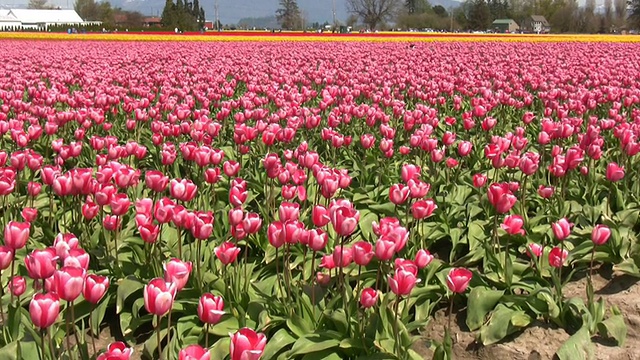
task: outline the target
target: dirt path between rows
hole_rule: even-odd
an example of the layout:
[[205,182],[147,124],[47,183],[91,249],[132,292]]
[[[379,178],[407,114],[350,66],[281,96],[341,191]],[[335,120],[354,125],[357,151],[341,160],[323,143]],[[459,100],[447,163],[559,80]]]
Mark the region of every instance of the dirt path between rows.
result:
[[[570,337],[568,333],[552,324],[536,322],[521,332],[511,336],[499,343],[485,347],[475,342],[475,334],[469,331],[465,324],[466,313],[464,308],[457,310],[452,332],[457,339],[454,345],[454,360],[496,360],[500,359],[519,360],[551,360],[559,347]],[[627,327],[627,337],[624,347],[618,347],[607,342],[595,339],[596,360],[640,360],[640,279],[614,274],[606,270],[601,270],[594,278],[594,289],[596,293],[596,299],[603,297],[608,308],[615,304],[622,311]],[[427,359],[432,359],[433,352],[429,347],[429,339],[442,340],[444,327],[447,323],[446,310],[441,309],[436,312],[434,317],[422,334],[423,341],[419,341],[413,348]],[[586,300],[586,278],[570,282],[563,290],[566,297],[581,297]]]

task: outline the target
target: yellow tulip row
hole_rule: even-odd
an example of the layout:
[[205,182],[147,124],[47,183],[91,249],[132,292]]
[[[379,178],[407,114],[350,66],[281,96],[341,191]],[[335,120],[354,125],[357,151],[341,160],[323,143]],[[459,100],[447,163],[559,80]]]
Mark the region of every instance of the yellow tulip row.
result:
[[57,40],[127,41],[234,41],[238,42],[247,41],[271,41],[278,42],[303,41],[338,42],[353,41],[376,42],[614,42],[623,43],[640,42],[640,36],[632,35],[574,35],[555,34],[539,35],[513,34],[424,34],[393,32],[387,32],[363,35],[357,34],[326,35],[297,33],[293,32],[276,34],[266,33],[262,35],[248,32],[239,33],[209,34],[191,34],[125,33],[102,33],[80,34],[24,32],[0,32],[0,39]]

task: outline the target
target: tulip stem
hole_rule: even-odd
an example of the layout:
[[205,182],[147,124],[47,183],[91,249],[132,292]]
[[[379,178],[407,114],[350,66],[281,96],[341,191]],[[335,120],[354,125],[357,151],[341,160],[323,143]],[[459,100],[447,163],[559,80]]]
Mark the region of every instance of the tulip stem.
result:
[[[4,285],[3,287],[1,282],[2,274],[2,270],[0,270],[0,319],[2,323],[3,329],[3,336],[5,332],[4,330],[6,326],[4,315],[4,308],[3,304],[2,299],[4,295]],[[13,298],[13,293],[10,289],[10,291],[12,295]],[[11,303],[10,304],[12,303],[13,299],[11,299]],[[13,265],[13,260],[12,263]]]
[[[52,337],[52,331],[50,326],[48,329],[49,340],[48,344],[49,342],[50,353],[52,358],[55,359],[56,357],[55,349],[54,349]],[[43,335],[43,339],[44,341],[44,337]]]
[[157,316],[156,331],[157,342],[158,352],[158,359],[161,359],[162,357],[162,350],[161,337],[160,330],[161,316]]
[[291,296],[290,277],[290,270],[289,263],[290,257],[289,259],[290,253],[290,245],[288,242],[286,245],[286,250],[284,263],[285,267],[284,272],[285,282],[285,286],[287,289],[287,294],[289,300]]
[[355,295],[356,299],[358,298],[360,294],[361,280],[361,270],[362,266],[360,265],[358,265],[358,271],[357,282],[357,286]]
[[[14,257],[11,263],[10,278],[10,280],[11,282],[14,277],[15,271],[15,264],[16,260],[15,258],[15,254],[14,252]],[[12,305],[13,301],[13,291],[10,291],[11,295],[11,299],[10,300]],[[2,310],[0,305],[0,311]],[[19,307],[19,302],[18,305]],[[4,320],[3,323],[4,325]]]
[[72,357],[70,341],[69,328],[69,322],[70,312],[66,310],[65,323],[65,336],[66,346],[66,350],[70,358]]
[[248,272],[248,261],[249,245],[248,236],[245,241],[246,241],[246,243],[244,255],[244,286],[245,292],[248,292],[249,283]]
[[[98,335],[94,333],[93,332],[91,338],[92,342],[93,354],[95,357],[97,354],[95,341],[95,337]],[[90,330],[92,330],[91,326],[93,322],[93,314],[95,307],[95,305],[93,305],[90,311],[89,318],[89,326]]]
[[310,279],[311,285],[311,291],[312,309],[314,322],[314,324],[316,320],[315,311],[316,304],[315,303],[315,284],[314,275],[315,271],[314,266],[315,268],[315,262],[316,252],[315,249],[312,253],[311,268],[311,275]]
[[40,333],[41,337],[40,359],[43,360],[46,358],[45,347],[45,335],[46,337],[45,329],[41,329]]
[[168,316],[167,333],[167,345],[168,349],[167,354],[167,359],[169,360],[171,357],[171,318],[172,312],[170,308]]
[[205,341],[205,348],[207,349],[209,348],[208,343],[209,345],[209,330],[210,324],[208,323],[206,324]]
[[80,342],[79,338],[78,333],[76,330],[75,323],[76,318],[75,316],[74,301],[72,301],[70,305],[71,317],[71,324],[73,327],[73,331],[74,337],[76,341],[76,345],[78,346],[78,349],[80,349]]
[[197,239],[196,250],[196,270],[199,281],[200,288],[201,290],[204,286],[204,277],[202,276],[201,269],[201,261],[202,241],[204,240]]
[[[178,258],[182,260],[182,232],[180,228],[178,228],[177,230],[177,234],[178,252]],[[190,248],[191,250],[191,246],[190,244]]]
[[592,281],[593,273],[593,265],[596,246],[594,245],[591,254],[590,264],[588,280],[587,289],[588,304],[590,307],[593,302],[593,285]]
[[280,276],[279,269],[279,265],[278,248],[276,247],[275,263],[276,267],[276,271],[278,287],[281,295],[285,294],[283,292]]
[[401,347],[399,343],[398,319],[399,311],[399,305],[401,298],[399,295],[396,299],[394,308],[395,316],[394,325],[393,323],[394,328],[395,342],[394,346],[396,347],[397,351],[398,358],[401,358],[400,351],[401,353]]
[[379,261],[378,264],[378,266],[376,278],[376,290],[379,290],[378,284],[379,286],[380,276],[381,272],[382,262]]
[[449,311],[448,322],[447,329],[446,333],[450,336],[451,330],[451,323],[453,315],[453,309],[454,299],[455,293],[453,293],[450,298]]
[[[344,252],[344,245],[346,236],[342,236],[341,238],[340,251],[340,259],[339,270],[340,272],[339,277],[341,290],[345,290],[345,286],[344,281],[345,281],[344,276],[343,266],[344,264],[343,260]],[[343,299],[343,301],[345,300],[347,299]]]
[[119,233],[119,223],[118,225],[119,220],[117,216],[116,218],[116,227],[115,232],[113,235],[114,246],[114,250],[115,264],[117,269],[119,269],[120,268],[118,256],[118,238],[117,240]]

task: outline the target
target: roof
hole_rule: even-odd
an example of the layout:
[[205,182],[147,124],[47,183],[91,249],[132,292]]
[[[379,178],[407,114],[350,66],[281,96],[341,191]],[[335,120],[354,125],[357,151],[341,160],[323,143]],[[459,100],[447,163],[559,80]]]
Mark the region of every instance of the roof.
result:
[[492,25],[496,25],[501,24],[507,25],[511,24],[516,23],[515,20],[511,19],[497,19],[492,22]]
[[49,23],[59,23],[63,24],[72,23],[83,23],[82,19],[75,10],[51,10],[29,9],[12,9],[8,12],[24,24]]
[[145,23],[159,23],[163,20],[159,17],[146,17],[144,20]]
[[6,10],[0,9],[0,21],[7,22],[7,21],[12,22],[18,21],[16,17],[15,16],[11,14],[9,10]]
[[545,17],[541,15],[531,15],[531,20],[533,20],[535,22],[540,22],[545,26],[549,26],[549,24]]

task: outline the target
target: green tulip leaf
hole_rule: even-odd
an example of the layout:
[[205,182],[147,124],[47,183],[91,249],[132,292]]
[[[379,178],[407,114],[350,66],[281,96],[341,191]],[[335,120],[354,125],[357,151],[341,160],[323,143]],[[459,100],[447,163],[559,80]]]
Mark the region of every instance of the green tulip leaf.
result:
[[478,286],[471,289],[468,299],[468,308],[466,321],[466,325],[473,331],[479,329],[485,321],[486,317],[495,307],[504,294],[504,291],[493,290],[486,287],[482,287]]
[[587,327],[582,327],[579,331],[572,335],[560,348],[556,353],[559,360],[589,360],[594,359],[594,347],[590,337],[589,332]]
[[623,347],[626,339],[627,333],[627,328],[622,315],[618,314],[612,316],[605,320],[601,322],[597,325],[599,333],[605,337],[611,338],[615,340],[618,346]]

